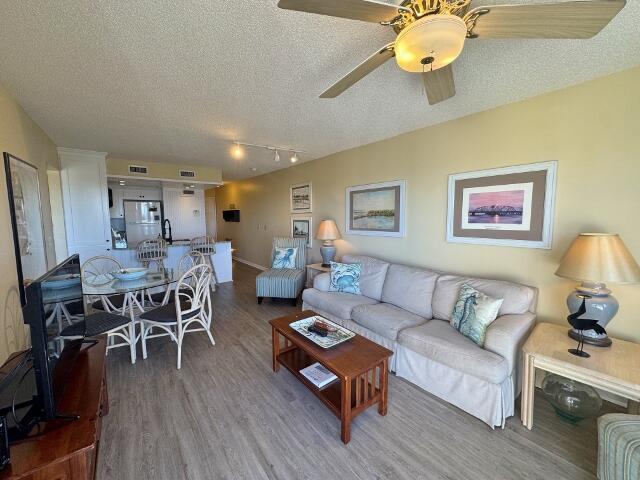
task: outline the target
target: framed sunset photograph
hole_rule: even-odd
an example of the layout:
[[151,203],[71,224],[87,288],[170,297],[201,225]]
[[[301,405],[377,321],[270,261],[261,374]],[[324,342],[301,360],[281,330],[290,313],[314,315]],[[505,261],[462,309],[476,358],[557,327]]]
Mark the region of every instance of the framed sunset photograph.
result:
[[402,237],[405,235],[405,180],[349,187],[346,190],[346,234],[377,236]]
[[447,241],[453,243],[463,243],[550,249],[552,242],[553,212],[554,208],[557,161],[540,163],[450,175],[449,181],[447,225]]

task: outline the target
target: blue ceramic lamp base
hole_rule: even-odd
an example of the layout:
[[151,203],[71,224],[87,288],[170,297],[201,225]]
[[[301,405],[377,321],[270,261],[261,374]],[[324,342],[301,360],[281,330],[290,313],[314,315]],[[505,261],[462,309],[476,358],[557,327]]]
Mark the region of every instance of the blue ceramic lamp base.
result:
[[[580,295],[588,295],[586,302],[586,313],[580,318],[585,318],[597,320],[599,325],[605,328],[618,311],[619,307],[618,301],[611,294],[604,284],[583,282],[579,287],[568,296],[567,301],[567,306],[572,314],[578,311],[582,302]],[[611,339],[605,334],[598,334],[593,330],[583,331],[582,341],[587,344],[603,347],[609,347],[612,343]],[[571,329],[567,332],[571,338],[577,341],[581,340],[581,333],[577,330]]]
[[330,267],[331,262],[334,260],[337,250],[335,246],[334,247],[332,243],[328,245],[324,244],[320,249],[320,251],[322,258],[322,267]]

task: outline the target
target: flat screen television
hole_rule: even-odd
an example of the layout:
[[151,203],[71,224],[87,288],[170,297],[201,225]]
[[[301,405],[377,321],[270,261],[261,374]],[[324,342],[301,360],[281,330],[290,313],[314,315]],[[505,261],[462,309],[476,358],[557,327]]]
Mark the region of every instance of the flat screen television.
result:
[[[74,380],[69,373],[72,369],[83,342],[85,334],[84,307],[79,256],[75,254],[25,287],[26,305],[22,308],[24,321],[30,327],[31,349],[13,353],[0,369],[0,414],[5,415],[10,432],[10,439],[14,440],[27,433],[35,422],[52,419],[62,414],[70,414],[74,412],[58,412],[58,405],[67,385]],[[63,340],[60,336],[61,331],[76,323],[72,338]]]
[[223,220],[226,222],[240,222],[240,210],[224,210],[223,213]]

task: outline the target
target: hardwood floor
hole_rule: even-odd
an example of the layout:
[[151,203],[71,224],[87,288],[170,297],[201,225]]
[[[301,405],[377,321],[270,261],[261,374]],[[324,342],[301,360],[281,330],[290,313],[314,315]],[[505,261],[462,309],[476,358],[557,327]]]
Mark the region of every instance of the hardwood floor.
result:
[[176,370],[176,345],[163,338],[148,341],[149,358],[131,366],[127,350],[117,349],[108,354],[110,413],[104,420],[97,474],[99,480],[258,479],[488,479],[594,479],[596,463],[597,435],[594,419],[573,427],[559,419],[541,395],[536,397],[534,430],[528,432],[516,417],[510,418],[504,430],[492,430],[482,422],[391,374],[389,381],[389,406],[386,418],[371,409],[353,421],[351,442],[345,447],[340,440],[340,423],[317,398],[284,369],[276,374],[271,371],[271,330],[267,320],[295,310],[287,303],[266,300],[261,306],[256,304],[254,281],[258,271],[238,263],[234,264],[234,283],[221,285],[213,296],[215,346],[211,346],[204,332],[188,334],[183,345],[182,370]]

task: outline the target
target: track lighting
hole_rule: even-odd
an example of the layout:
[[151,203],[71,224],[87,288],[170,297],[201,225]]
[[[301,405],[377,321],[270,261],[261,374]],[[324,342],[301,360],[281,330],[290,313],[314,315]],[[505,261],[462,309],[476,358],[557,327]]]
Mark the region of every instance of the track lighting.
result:
[[295,163],[298,162],[298,157],[296,152],[294,150],[293,154],[290,159],[291,163]]
[[244,154],[242,147],[241,147],[239,142],[235,142],[235,146],[232,149],[231,153],[234,159],[239,159],[243,158]]
[[279,162],[280,160],[280,156],[278,151],[276,148],[275,153],[275,162]]

